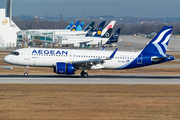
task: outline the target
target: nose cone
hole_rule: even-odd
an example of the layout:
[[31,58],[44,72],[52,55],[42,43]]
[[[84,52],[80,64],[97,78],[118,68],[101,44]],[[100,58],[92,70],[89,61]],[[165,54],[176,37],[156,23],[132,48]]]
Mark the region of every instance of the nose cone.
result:
[[9,55],[8,55],[4,57],[4,61],[7,63],[10,63],[10,65],[12,60]]

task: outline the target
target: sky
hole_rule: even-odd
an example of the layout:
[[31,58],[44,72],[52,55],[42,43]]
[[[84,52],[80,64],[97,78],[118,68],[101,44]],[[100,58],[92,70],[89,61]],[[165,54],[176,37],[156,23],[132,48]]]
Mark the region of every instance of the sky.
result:
[[[42,16],[48,15],[51,16],[58,16],[61,14],[65,17],[77,17],[93,15],[93,16],[98,17],[96,16],[111,15],[117,17],[137,17],[156,18],[160,18],[173,17],[180,18],[180,0],[12,0],[12,7],[13,13],[12,11],[13,16],[23,15]],[[6,0],[0,0],[0,8],[6,8]]]

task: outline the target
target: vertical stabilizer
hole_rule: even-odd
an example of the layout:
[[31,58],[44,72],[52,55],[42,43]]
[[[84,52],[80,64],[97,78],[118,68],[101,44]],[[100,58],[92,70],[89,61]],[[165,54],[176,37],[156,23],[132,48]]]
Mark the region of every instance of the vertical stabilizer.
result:
[[118,28],[111,36],[105,44],[109,44],[118,42],[119,37],[121,28]]
[[102,35],[103,35],[107,32],[109,28],[113,28],[116,22],[117,21],[111,21],[102,31]]
[[73,24],[73,22],[72,22],[64,29],[66,30],[70,30],[72,28]]
[[93,28],[91,28],[87,33],[85,36],[86,37],[92,37],[93,32]]
[[111,36],[112,28],[107,29],[109,30],[100,38],[109,38]]
[[95,32],[93,35],[93,37],[101,37],[101,34],[106,21],[102,21],[94,30],[93,32]]
[[77,26],[79,25],[80,21],[78,21],[72,26],[71,31],[76,31]]
[[[9,17],[7,17],[0,15],[0,32],[1,30],[0,35],[0,47],[16,47],[17,38],[17,34],[16,33],[21,30],[19,28]],[[3,13],[3,11],[5,16],[5,11],[4,9],[0,9],[0,13]]]
[[149,43],[142,51],[142,54],[155,54],[165,56],[167,55],[165,55],[167,48],[170,38],[173,27],[171,26],[166,26],[161,29],[161,30]]
[[85,32],[91,29],[92,28],[93,28],[95,22],[93,21],[94,22],[90,22],[83,31]]
[[83,25],[84,27],[84,22],[82,22],[76,29],[76,31],[82,31]]

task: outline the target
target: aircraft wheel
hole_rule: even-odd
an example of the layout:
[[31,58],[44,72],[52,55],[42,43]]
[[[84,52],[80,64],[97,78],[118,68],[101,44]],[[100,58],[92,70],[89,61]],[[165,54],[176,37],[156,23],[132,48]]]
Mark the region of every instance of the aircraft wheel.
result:
[[88,73],[86,72],[81,72],[81,76],[86,78],[87,76],[88,78]]
[[27,77],[28,75],[27,71],[26,73],[25,71],[24,76]]

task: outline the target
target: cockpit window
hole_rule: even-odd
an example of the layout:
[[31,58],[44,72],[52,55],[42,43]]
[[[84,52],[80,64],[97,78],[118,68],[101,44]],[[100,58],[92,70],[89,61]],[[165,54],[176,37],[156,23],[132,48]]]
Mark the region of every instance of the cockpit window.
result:
[[15,55],[18,56],[19,54],[19,52],[12,52],[11,55]]

